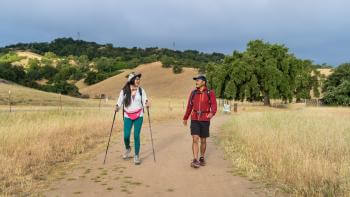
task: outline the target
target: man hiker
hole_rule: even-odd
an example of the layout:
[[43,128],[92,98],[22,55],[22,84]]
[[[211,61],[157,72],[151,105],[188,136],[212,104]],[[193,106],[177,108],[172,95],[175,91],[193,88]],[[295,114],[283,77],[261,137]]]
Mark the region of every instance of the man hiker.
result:
[[148,102],[146,93],[144,89],[140,87],[140,82],[141,74],[132,73],[128,75],[127,82],[121,91],[116,105],[116,111],[119,111],[120,108],[123,108],[124,123],[124,139],[125,151],[123,155],[123,159],[127,159],[130,158],[131,149],[130,144],[130,140],[131,130],[134,125],[134,144],[135,148],[134,153],[134,161],[135,165],[141,164],[140,155],[139,157],[140,149],[140,134],[142,126],[144,113],[144,107],[149,107],[149,102]]
[[[191,92],[188,102],[186,112],[183,118],[183,123],[186,127],[189,116],[191,115],[191,123],[190,128],[193,141],[192,146],[193,155],[194,159],[191,163],[191,167],[198,168],[206,164],[205,158],[206,144],[206,138],[210,137],[209,132],[210,122],[211,118],[216,114],[217,108],[216,97],[214,91],[207,88],[207,80],[205,76],[201,75],[192,79],[196,80],[196,89]],[[199,139],[200,141],[200,157],[198,160],[199,146]]]

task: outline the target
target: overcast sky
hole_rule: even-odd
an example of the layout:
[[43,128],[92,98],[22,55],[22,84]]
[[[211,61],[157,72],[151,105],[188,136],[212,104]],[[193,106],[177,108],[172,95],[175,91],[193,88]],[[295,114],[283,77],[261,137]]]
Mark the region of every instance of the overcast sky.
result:
[[0,25],[0,46],[22,42],[35,42],[50,41],[58,37],[70,37],[77,38],[77,32],[80,32],[81,39],[101,43],[112,43],[116,46],[136,47],[150,47],[154,46],[172,48],[174,41],[176,49],[194,49],[206,52],[221,52],[229,54],[234,50],[244,50],[248,41],[254,39],[261,39],[273,43],[277,42],[286,45],[296,56],[313,60],[317,63],[327,63],[335,65],[346,62],[350,62],[350,0],[344,0],[137,0],[14,0],[1,0]]

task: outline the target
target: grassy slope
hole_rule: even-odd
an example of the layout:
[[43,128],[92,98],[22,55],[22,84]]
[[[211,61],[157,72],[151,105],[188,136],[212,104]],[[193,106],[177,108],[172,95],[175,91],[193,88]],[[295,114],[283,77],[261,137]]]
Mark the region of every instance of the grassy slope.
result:
[[[132,71],[134,71],[142,73],[141,85],[146,91],[150,97],[163,98],[187,98],[190,92],[194,87],[194,81],[191,79],[199,73],[196,70],[191,68],[184,68],[184,72],[180,74],[174,74],[171,69],[162,68],[160,61],[155,63],[145,64],[139,66]],[[130,70],[127,70],[122,73],[91,86],[82,89],[79,91],[83,94],[89,94],[92,98],[102,93],[115,98],[119,93],[126,81],[126,75],[130,73]]]
[[[54,93],[50,93],[14,84],[10,84],[0,83],[0,105],[8,105],[8,99],[9,95],[8,94],[9,90],[11,90],[11,98],[13,105],[35,105],[52,106],[56,106],[59,104],[60,96]],[[71,97],[62,95],[61,100],[62,98],[62,105],[67,106],[86,106],[93,105],[92,101]]]

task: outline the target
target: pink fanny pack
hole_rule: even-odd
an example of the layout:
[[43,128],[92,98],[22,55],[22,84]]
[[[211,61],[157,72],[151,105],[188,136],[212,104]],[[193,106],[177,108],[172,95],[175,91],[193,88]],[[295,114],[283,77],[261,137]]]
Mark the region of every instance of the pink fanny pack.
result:
[[134,112],[129,112],[125,111],[125,112],[127,115],[131,120],[135,120],[140,117],[142,110],[143,109],[140,109]]

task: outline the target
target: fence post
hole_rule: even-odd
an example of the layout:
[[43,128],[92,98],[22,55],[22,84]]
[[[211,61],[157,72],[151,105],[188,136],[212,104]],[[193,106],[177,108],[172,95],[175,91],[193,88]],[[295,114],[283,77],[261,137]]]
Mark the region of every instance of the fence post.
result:
[[100,94],[99,105],[99,112],[101,107],[102,94]]
[[234,103],[234,112],[237,113],[238,109],[238,104],[236,103]]
[[62,112],[62,97],[61,99],[62,96],[60,92],[59,96],[60,104],[60,109]]
[[171,101],[169,99],[169,103],[168,107],[169,111],[172,111],[171,105]]
[[11,90],[9,90],[8,94],[9,92],[9,108],[10,112],[12,112],[12,108],[11,104],[12,106],[11,95]]

